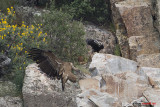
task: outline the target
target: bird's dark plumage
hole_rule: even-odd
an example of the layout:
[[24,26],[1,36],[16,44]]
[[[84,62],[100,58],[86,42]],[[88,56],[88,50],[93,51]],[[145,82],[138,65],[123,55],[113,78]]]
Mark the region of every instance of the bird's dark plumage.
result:
[[28,58],[30,58],[34,61],[36,61],[36,62],[42,71],[47,74],[50,78],[56,77],[57,79],[61,79],[62,83],[62,88],[64,91],[65,83],[65,81],[66,83],[68,79],[69,80],[73,82],[76,82],[76,77],[75,75],[71,73],[72,69],[73,68],[72,63],[66,62],[64,62],[57,58],[51,51],[47,51],[35,48],[33,48],[29,50]]
[[91,46],[93,51],[94,52],[98,52],[102,49],[104,48],[103,44],[100,42],[96,40],[92,39],[86,39],[87,44]]

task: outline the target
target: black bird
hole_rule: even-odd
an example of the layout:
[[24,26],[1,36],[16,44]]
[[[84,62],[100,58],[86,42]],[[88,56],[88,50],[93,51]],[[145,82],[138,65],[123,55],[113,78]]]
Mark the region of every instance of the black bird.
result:
[[92,39],[86,39],[87,44],[91,46],[92,48],[93,53],[94,52],[98,52],[102,49],[104,48],[103,44],[100,42],[96,40]]

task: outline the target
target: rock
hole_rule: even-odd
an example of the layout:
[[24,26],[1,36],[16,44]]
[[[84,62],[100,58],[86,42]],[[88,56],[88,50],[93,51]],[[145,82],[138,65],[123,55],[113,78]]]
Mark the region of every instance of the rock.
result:
[[89,67],[92,77],[93,76],[109,73],[115,74],[117,73],[129,71],[134,72],[138,69],[137,68],[138,64],[134,61],[127,59],[121,57],[108,54],[97,53],[93,56],[92,61]]
[[137,60],[137,56],[144,54],[150,54],[159,53],[159,48],[158,50],[159,46],[159,39],[158,41],[157,37],[152,37],[154,36],[149,37],[143,36],[132,36],[130,37],[129,38],[130,53],[130,57],[131,59],[136,61]]
[[130,58],[129,46],[128,42],[127,31],[124,23],[123,22],[122,18],[121,17],[120,13],[115,5],[115,3],[122,1],[125,1],[123,0],[110,0],[111,7],[113,20],[116,31],[116,37],[117,37],[121,52],[122,56],[122,57],[126,58]]
[[[154,28],[153,23],[152,15],[150,7],[150,2],[149,2],[145,0],[138,1],[138,0],[133,1],[125,0],[127,1],[119,2],[115,4],[119,11],[125,25],[127,32],[128,37],[129,39],[130,55],[130,59],[136,60],[136,57],[141,54],[149,54],[158,53],[159,51],[159,49],[160,43],[158,31],[157,33]],[[135,37],[132,37],[133,36]],[[141,37],[138,37],[139,36]]]
[[61,82],[57,80],[51,80],[50,78],[46,77],[46,75],[41,73],[39,67],[38,69],[37,64],[31,64],[26,68],[24,81],[22,93],[23,93],[24,107],[69,107],[74,107],[77,105],[76,102],[76,96],[79,91],[76,83],[74,84],[70,82],[67,82],[66,85],[64,93],[61,88]]
[[152,14],[154,22],[154,26],[156,27],[159,32],[160,32],[160,1],[159,0],[155,0],[153,1],[152,2],[152,6],[153,4],[152,10]]
[[114,50],[116,42],[115,36],[109,31],[103,28],[101,28],[91,24],[85,24],[85,30],[86,34],[85,35],[87,40],[87,38],[91,39],[95,39],[98,40],[102,42],[104,46],[104,48],[105,49],[101,50],[101,52],[110,54],[114,54]]
[[129,1],[131,0],[124,0],[126,1],[119,2],[114,5],[118,8],[118,9],[125,25],[127,31],[128,37],[135,36],[142,36],[147,35],[153,31],[153,22],[151,13],[149,3],[144,0],[139,1],[137,0]]
[[149,103],[145,97],[141,97],[133,101],[129,104],[124,104],[123,107],[151,107],[149,105],[147,106],[143,104],[145,103]]
[[18,97],[4,96],[6,97],[0,97],[0,107],[22,107],[22,100]]
[[143,94],[150,104],[151,103],[153,105],[155,106],[153,107],[160,107],[160,90],[159,89],[157,90],[158,89],[148,88]]
[[151,67],[156,68],[160,68],[160,54],[158,53],[156,54],[147,54],[139,55],[137,58],[137,62],[138,62],[140,66],[145,67]]
[[91,89],[100,90],[100,83],[97,79],[91,78],[85,78],[87,79],[80,80],[79,83],[81,90],[84,91]]
[[107,94],[109,93],[103,93],[99,91],[94,89],[89,89],[91,90],[87,90],[82,93],[78,95],[77,96],[77,103],[78,107],[95,107],[93,106],[98,107],[96,106],[101,107],[113,107],[113,106],[117,107],[118,103],[117,102],[117,98],[113,97],[114,96]]
[[[155,24],[152,24],[155,22],[154,17],[157,17],[157,14],[159,14],[159,9],[158,11],[159,5],[157,1],[145,0],[110,0],[114,23],[116,28],[116,36],[117,36],[121,51],[122,55],[122,57],[128,58],[136,61],[136,57],[139,55],[146,54],[150,54],[159,53],[160,42],[158,29],[157,28]],[[153,15],[154,11],[156,11],[155,16],[154,13]]]
[[9,81],[0,81],[0,97],[5,97],[3,96],[10,95],[15,96],[17,93],[16,85]]
[[49,13],[49,10],[33,8],[34,7],[22,6],[17,7],[19,6],[15,7],[16,15],[16,24],[17,22],[18,26],[21,26],[23,20],[26,26],[27,25],[31,25],[34,21],[38,20],[34,17],[37,16],[41,16],[43,12],[44,13]]
[[160,77],[159,79],[160,75],[160,68],[156,68],[146,67],[141,67],[140,71],[138,72],[144,72],[149,81],[150,85],[154,88],[159,88],[160,90]]
[[119,102],[124,103],[126,102],[130,102],[142,96],[142,94],[144,91],[148,86],[148,81],[147,79],[140,76],[135,73],[131,72],[125,72],[117,74],[114,75],[110,74],[106,74],[102,76],[102,77],[106,83],[106,87],[105,91],[103,87],[103,92],[106,92],[112,95],[112,96],[117,97]]
[[110,107],[111,105],[115,107],[129,104],[130,103],[143,95],[143,92],[147,89],[149,85],[148,82],[148,78],[146,78],[143,76],[137,75],[136,73],[132,72],[120,72],[122,73],[113,74],[115,75],[108,73],[101,76],[98,76],[82,80],[81,79],[79,84],[82,91],[82,93],[77,95],[77,103],[78,105],[84,107],[82,106],[87,105],[87,107],[91,107],[94,105],[101,107]]

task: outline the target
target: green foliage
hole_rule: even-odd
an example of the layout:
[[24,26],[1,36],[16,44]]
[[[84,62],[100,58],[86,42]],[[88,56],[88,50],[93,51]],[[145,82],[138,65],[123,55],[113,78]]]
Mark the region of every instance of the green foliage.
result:
[[107,23],[110,23],[111,19],[110,17],[110,13],[108,5],[105,0],[69,0],[71,1],[67,2],[67,4],[65,0],[58,1],[60,0],[55,0],[55,6],[72,15],[73,17],[74,15],[74,19],[79,20],[89,21],[94,23],[97,24],[103,25]]
[[0,0],[0,10],[3,12],[7,13],[6,7],[7,8],[8,8],[16,4],[17,2],[17,0]]
[[118,44],[116,44],[114,51],[114,55],[121,56],[121,52],[120,48]]
[[77,62],[78,58],[78,56],[85,56],[86,52],[84,37],[84,28],[82,24],[82,23],[76,21],[72,21],[72,16],[68,14],[61,11],[51,10],[52,11],[48,14],[45,14],[42,19],[43,19],[43,28],[44,32],[47,32],[48,36],[49,45],[48,47],[60,58],[67,61],[72,61]]
[[[10,68],[9,71],[12,72],[9,77],[16,85],[19,92],[21,92],[22,87],[23,83],[24,71],[26,67],[31,61],[28,59],[26,59],[27,55],[29,49],[33,47],[38,48],[44,49],[47,47],[47,43],[46,38],[47,34],[42,33],[42,25],[38,25],[36,26],[32,25],[30,26],[26,26],[23,21],[22,24],[23,25],[19,27],[16,25],[12,24],[14,21],[15,13],[13,7],[10,8],[7,8],[7,15],[2,14],[1,16],[0,14],[0,52],[4,53],[8,48],[9,50],[9,59],[10,57],[12,61],[9,68]],[[12,47],[9,49],[10,45]]]

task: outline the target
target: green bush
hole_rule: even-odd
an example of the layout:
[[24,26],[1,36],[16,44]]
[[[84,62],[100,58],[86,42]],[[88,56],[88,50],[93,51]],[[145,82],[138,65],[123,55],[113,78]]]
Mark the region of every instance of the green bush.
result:
[[14,5],[17,4],[17,0],[0,0],[0,10],[3,12],[7,13],[6,7],[7,8],[9,8]]
[[121,56],[121,52],[120,48],[118,44],[116,44],[114,51],[114,55]]
[[108,5],[105,0],[70,0],[69,2],[64,0],[58,1],[60,0],[55,0],[55,7],[59,8],[68,13],[72,15],[74,19],[79,20],[89,21],[94,23],[97,24],[103,25],[109,23],[110,23],[111,19],[110,14],[111,14],[109,10],[110,10]]
[[22,24],[22,26],[18,27],[17,25],[13,24],[15,17],[15,13],[13,7],[9,8],[7,8],[7,15],[2,14],[1,16],[0,14],[0,52],[3,53],[11,46],[8,56],[12,60],[9,69],[10,67],[9,71],[13,73],[10,73],[9,77],[16,85],[19,92],[21,92],[23,81],[24,71],[26,67],[26,66],[32,61],[26,58],[27,56],[28,50],[33,47],[38,48],[44,49],[47,47],[47,43],[46,38],[47,34],[43,33],[42,30],[42,25],[38,25],[36,26],[32,25],[30,26],[26,26],[23,21]]
[[45,14],[42,19],[43,19],[43,31],[48,33],[48,43],[51,50],[60,58],[66,61],[78,62],[78,56],[85,56],[86,52],[86,46],[84,38],[84,28],[82,24],[83,23],[77,22],[79,21],[74,21],[72,20],[72,16],[68,14],[61,11],[51,10],[52,11],[48,14]]

